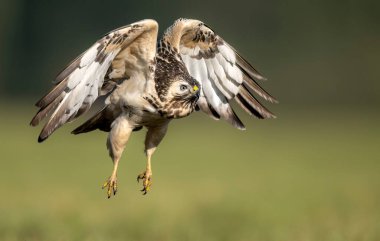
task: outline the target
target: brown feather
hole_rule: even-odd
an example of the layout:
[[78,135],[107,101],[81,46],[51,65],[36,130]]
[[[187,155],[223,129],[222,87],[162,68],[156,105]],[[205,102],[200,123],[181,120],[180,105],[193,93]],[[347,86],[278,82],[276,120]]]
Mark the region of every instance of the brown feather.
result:
[[248,88],[256,93],[261,97],[270,102],[274,103],[278,103],[278,101],[261,87],[255,80],[251,78],[243,72],[243,83],[244,87]]
[[208,101],[198,101],[197,104],[198,108],[204,112],[208,115],[215,120],[219,120],[220,118],[219,114],[217,114],[215,110],[210,106],[211,105],[206,102]]
[[250,114],[254,115],[259,118],[262,119],[272,118],[276,118],[276,116],[267,109],[252,95],[249,92],[244,86],[241,86],[238,94],[235,99],[240,106]]
[[36,106],[41,108],[45,107],[51,103],[52,102],[65,90],[67,83],[68,79],[66,78],[56,85],[50,90],[48,94],[47,94],[38,101],[35,105]]
[[38,142],[41,142],[45,140],[57,129],[65,123],[61,121],[61,118],[64,116],[66,109],[65,103],[64,105],[60,107],[60,108],[54,116],[46,123],[41,132],[38,139]]
[[244,130],[246,129],[243,123],[242,122],[231,107],[229,105],[229,108],[227,110],[227,116],[224,116],[224,119],[233,126],[239,129],[240,130]]
[[31,126],[37,126],[40,122],[42,120],[49,114],[52,110],[53,109],[61,102],[64,96],[65,95],[60,95],[53,101],[49,104],[44,107],[41,108],[38,112],[33,118],[30,123]]
[[82,57],[86,52],[86,51],[80,55],[75,59],[71,62],[70,63],[67,67],[58,74],[56,78],[53,82],[55,84],[57,84],[66,79],[74,70],[80,66],[81,59]]
[[220,116],[218,112],[209,104],[208,103],[208,107],[211,112],[211,113],[215,119],[219,120],[220,118]]
[[260,73],[245,59],[231,46],[226,43],[224,44],[226,44],[235,52],[236,60],[237,65],[242,69],[252,78],[254,78],[260,80],[266,80],[266,78]]
[[103,109],[97,113],[92,117],[84,123],[72,131],[71,133],[76,135],[77,134],[86,133],[94,130],[99,129],[103,131],[109,132],[111,128],[111,125],[113,120],[111,119],[106,118],[105,112],[106,110],[107,109]]

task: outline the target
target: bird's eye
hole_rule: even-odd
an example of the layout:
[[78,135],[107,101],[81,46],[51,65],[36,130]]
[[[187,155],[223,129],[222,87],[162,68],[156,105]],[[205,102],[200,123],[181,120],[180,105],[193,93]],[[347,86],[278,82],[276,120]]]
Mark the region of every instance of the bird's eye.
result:
[[188,89],[188,86],[186,85],[181,85],[180,88],[181,91],[184,91]]

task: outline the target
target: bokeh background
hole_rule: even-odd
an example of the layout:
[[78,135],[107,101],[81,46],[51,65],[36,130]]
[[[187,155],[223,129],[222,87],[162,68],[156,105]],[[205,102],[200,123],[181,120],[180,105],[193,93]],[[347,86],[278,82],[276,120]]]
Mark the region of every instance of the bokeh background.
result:
[[[182,1],[109,1],[91,0],[84,1],[0,0],[0,145],[0,241],[25,240],[217,240],[262,240],[321,241],[380,240],[380,115],[379,111],[380,73],[379,69],[380,43],[380,2],[373,0],[357,1],[353,0],[307,1],[296,0],[242,1]],[[248,130],[243,132],[234,129],[224,122],[216,122],[201,113],[173,122],[166,137],[153,158],[154,185],[150,194],[142,196],[135,178],[145,167],[143,148],[144,131],[133,134],[122,159],[119,171],[119,193],[109,201],[100,187],[111,172],[112,166],[105,147],[106,133],[96,132],[73,137],[70,132],[80,121],[60,129],[43,144],[37,144],[38,128],[30,128],[28,124],[35,111],[33,103],[51,87],[50,83],[64,66],[105,33],[115,28],[146,18],[156,19],[160,23],[161,33],[178,17],[201,19],[238,50],[270,80],[262,85],[281,101],[279,105],[266,105],[278,115],[278,119],[265,121],[249,118],[245,113],[239,112]]]

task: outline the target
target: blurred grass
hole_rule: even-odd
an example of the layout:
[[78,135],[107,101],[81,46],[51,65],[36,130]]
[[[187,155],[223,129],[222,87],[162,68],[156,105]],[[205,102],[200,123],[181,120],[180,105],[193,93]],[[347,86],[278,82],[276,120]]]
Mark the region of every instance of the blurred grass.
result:
[[283,110],[277,120],[259,121],[243,116],[248,130],[244,132],[238,131],[221,122],[215,122],[201,114],[173,122],[167,136],[153,158],[153,189],[147,196],[142,196],[135,178],[145,167],[143,148],[144,131],[133,134],[122,159],[119,170],[119,193],[108,201],[105,192],[99,188],[110,174],[112,166],[105,147],[106,133],[94,132],[86,135],[74,136],[68,133],[79,123],[70,125],[59,130],[43,144],[36,143],[39,129],[27,126],[34,110],[22,104],[2,106],[3,114],[0,121],[1,162],[0,175],[0,241],[27,240],[135,240],[139,241],[152,240],[260,240],[319,241],[380,240],[380,157],[379,153],[380,115],[367,110]]

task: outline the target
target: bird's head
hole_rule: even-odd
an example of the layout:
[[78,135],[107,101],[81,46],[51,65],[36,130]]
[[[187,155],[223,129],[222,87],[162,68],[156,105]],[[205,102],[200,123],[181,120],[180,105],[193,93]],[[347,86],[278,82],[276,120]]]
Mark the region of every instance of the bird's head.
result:
[[172,79],[167,82],[168,86],[165,90],[160,92],[162,94],[158,97],[162,100],[162,113],[168,118],[179,118],[187,116],[194,111],[197,102],[199,98],[200,94],[201,87],[198,81],[197,81],[189,75],[190,76],[176,76]]
[[193,78],[189,76],[178,76],[173,80],[172,80],[167,92],[166,93],[166,99],[172,101],[179,101],[183,100],[190,101],[197,101],[199,97],[200,93],[200,87],[201,89],[199,82]]
[[163,52],[160,58],[157,58],[155,73],[155,86],[158,97],[161,103],[161,112],[165,114],[168,118],[180,118],[189,115],[195,108],[197,102],[200,95],[201,87],[200,83],[189,74],[187,69],[179,56],[176,56],[175,54]]

